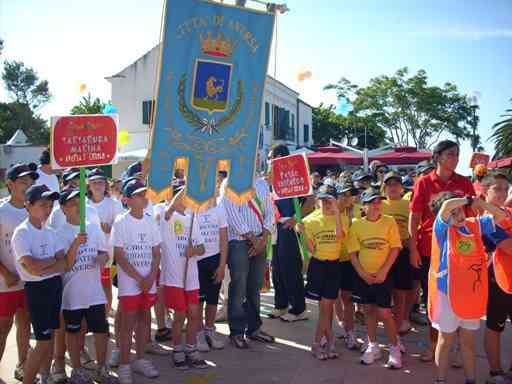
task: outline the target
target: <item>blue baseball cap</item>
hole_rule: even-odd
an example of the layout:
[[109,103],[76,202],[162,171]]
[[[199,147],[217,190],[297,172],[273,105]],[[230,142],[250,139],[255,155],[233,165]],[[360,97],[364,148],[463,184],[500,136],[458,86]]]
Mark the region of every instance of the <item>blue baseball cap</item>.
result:
[[323,199],[332,198],[336,199],[338,194],[337,195],[336,187],[333,185],[327,185],[323,184],[325,185],[320,186],[319,190],[316,196],[319,199]]
[[25,200],[33,204],[34,203],[39,200],[49,200],[54,201],[59,199],[59,192],[53,192],[45,185],[34,185],[29,187],[25,193]]
[[128,167],[126,171],[126,176],[127,178],[132,177],[138,175],[142,175],[142,162],[138,161],[138,162],[133,163],[129,166]]
[[19,163],[10,167],[7,172],[7,178],[12,181],[14,181],[18,178],[23,177],[28,175],[32,177],[33,180],[37,180],[39,178],[39,174],[36,171],[38,166],[33,163],[31,164]]
[[123,196],[130,198],[131,197],[135,194],[143,192],[147,190],[146,186],[142,181],[138,180],[132,180],[125,184],[123,188]]
[[87,178],[87,179],[91,181],[93,180],[104,179],[105,181],[106,177],[106,176],[103,170],[99,168],[95,168],[88,173]]
[[362,170],[357,170],[352,176],[352,181],[361,181],[365,179],[371,179],[372,177],[372,176]]
[[66,182],[68,182],[73,179],[80,176],[80,169],[78,168],[69,168],[65,170],[63,174],[63,180]]
[[80,190],[78,189],[68,188],[60,192],[59,199],[59,203],[62,205],[80,195]]

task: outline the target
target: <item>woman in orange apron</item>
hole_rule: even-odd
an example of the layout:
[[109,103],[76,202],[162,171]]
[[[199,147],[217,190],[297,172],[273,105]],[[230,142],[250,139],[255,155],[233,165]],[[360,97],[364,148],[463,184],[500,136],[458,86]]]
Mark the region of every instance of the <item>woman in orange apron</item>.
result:
[[[479,327],[481,318],[486,312],[488,291],[487,256],[481,236],[491,236],[495,231],[494,221],[501,221],[507,216],[503,211],[480,199],[471,197],[455,198],[453,192],[440,193],[432,203],[432,210],[436,216],[433,228],[432,255],[429,278],[428,314],[433,326],[440,333],[435,352],[435,361],[437,369],[437,383],[444,383],[449,363],[449,351],[457,333],[459,334],[460,346],[462,351],[466,383],[475,383],[475,332]],[[466,218],[464,206],[471,206],[474,210],[486,211],[492,214],[475,218]]]

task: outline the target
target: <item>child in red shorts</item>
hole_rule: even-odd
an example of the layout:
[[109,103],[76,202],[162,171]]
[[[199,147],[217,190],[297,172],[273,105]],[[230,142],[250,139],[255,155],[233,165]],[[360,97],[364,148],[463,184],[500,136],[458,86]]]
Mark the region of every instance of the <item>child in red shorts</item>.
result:
[[[180,192],[174,197],[160,221],[163,254],[161,266],[162,270],[160,282],[164,286],[165,305],[175,310],[172,329],[173,353],[173,361],[176,369],[199,368],[207,368],[207,364],[201,357],[197,349],[197,334],[200,325],[199,306],[199,276],[196,256],[200,256],[205,253],[204,242],[200,232],[198,223],[192,215],[185,213],[185,206],[183,205]],[[181,331],[186,318],[187,320],[186,345],[183,349]]]
[[[144,208],[147,204],[145,184],[138,180],[132,180],[125,185],[123,192],[129,211],[118,216],[113,225],[112,236],[114,248],[114,255],[118,268],[118,282],[119,308],[121,312],[120,353],[119,380],[121,384],[132,384],[131,370],[150,378],[155,378],[160,374],[150,361],[143,358],[144,351],[147,340],[147,330],[151,321],[149,309],[156,303],[156,288],[155,284],[160,258],[160,246],[161,240],[159,231],[155,221],[150,217],[144,214]],[[136,358],[130,369],[129,356],[132,344],[132,335],[135,330],[136,344]]]

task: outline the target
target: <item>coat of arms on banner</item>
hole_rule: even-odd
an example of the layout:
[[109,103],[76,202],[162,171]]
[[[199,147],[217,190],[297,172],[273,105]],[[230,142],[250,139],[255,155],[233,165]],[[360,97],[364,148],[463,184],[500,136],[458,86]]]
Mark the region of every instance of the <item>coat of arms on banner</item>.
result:
[[230,173],[225,195],[238,203],[252,198],[257,146],[259,135],[262,101],[273,27],[274,14],[203,0],[166,0],[164,31],[161,47],[157,101],[148,159],[149,169],[148,185],[154,192],[159,193],[169,188],[174,165],[179,161],[185,164],[186,179],[185,204],[194,209],[205,208],[215,201],[217,172],[222,167]]

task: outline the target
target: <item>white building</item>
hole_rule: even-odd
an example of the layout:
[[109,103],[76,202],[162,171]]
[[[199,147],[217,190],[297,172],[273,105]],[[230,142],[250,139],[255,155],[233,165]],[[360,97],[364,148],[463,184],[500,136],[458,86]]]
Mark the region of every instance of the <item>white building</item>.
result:
[[[111,96],[112,104],[118,109],[120,130],[128,131],[130,138],[130,143],[121,148],[120,159],[127,159],[113,168],[113,175],[117,176],[121,169],[126,166],[126,162],[132,161],[143,156],[149,145],[149,125],[155,91],[155,82],[160,49],[156,46],[129,66],[118,73],[106,78],[111,84]],[[313,144],[312,123],[312,107],[299,98],[299,93],[273,78],[267,75],[261,119],[259,148],[262,162],[273,144],[284,143],[292,150]]]

